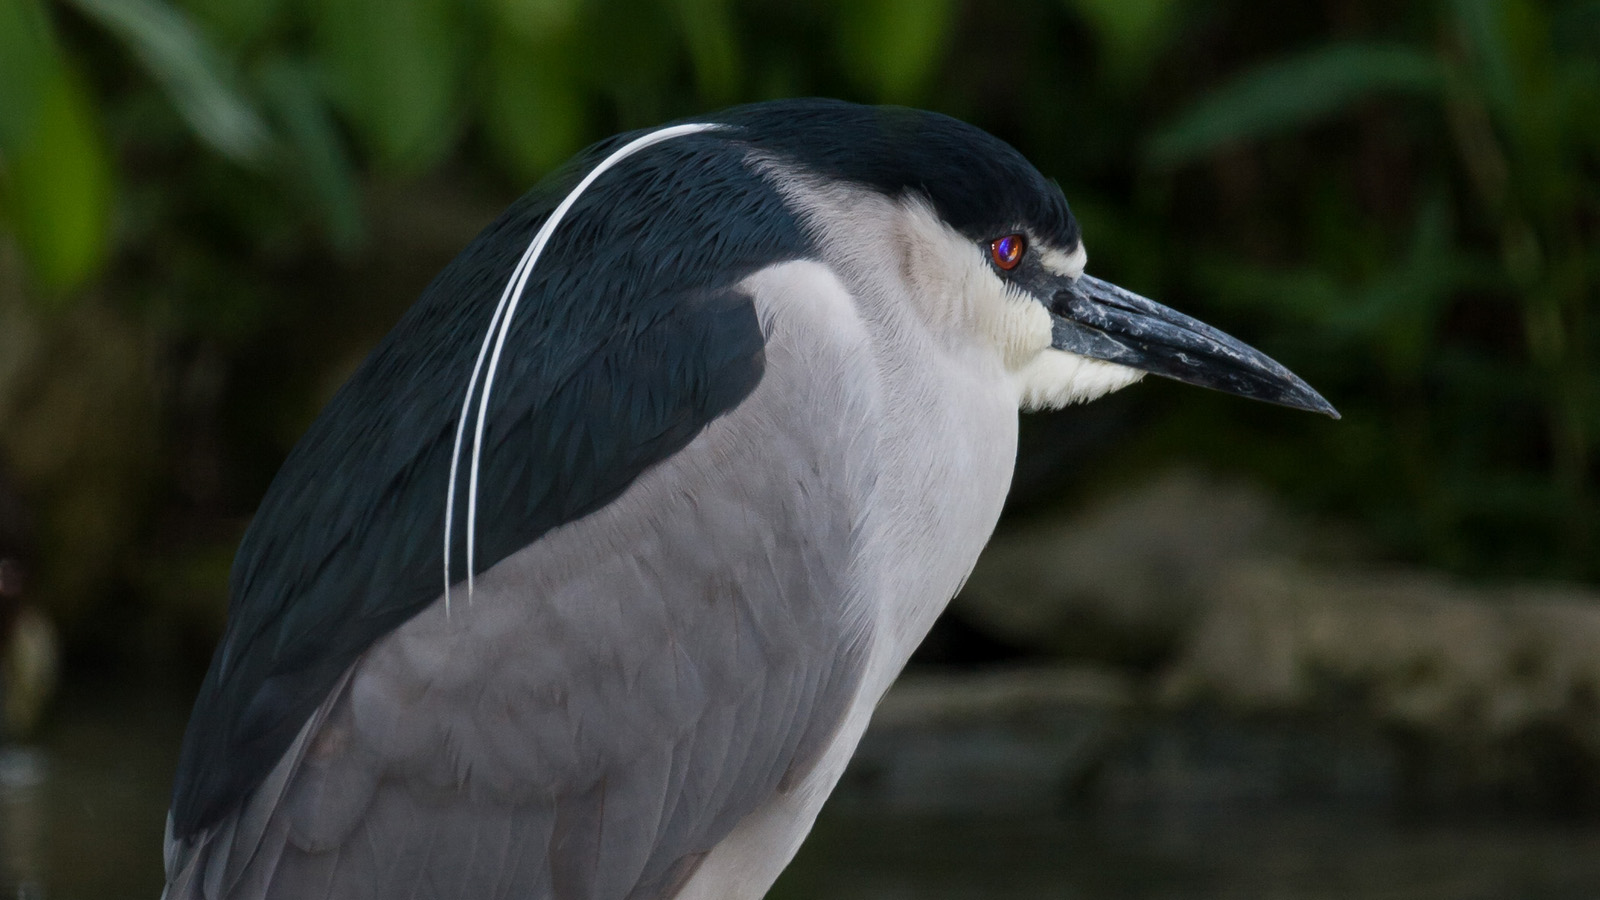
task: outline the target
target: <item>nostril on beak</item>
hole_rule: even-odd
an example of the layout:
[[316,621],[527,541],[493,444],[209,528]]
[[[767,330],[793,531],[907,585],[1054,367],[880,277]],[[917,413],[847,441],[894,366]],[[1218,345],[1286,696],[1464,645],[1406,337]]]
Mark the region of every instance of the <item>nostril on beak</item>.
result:
[[1081,298],[1079,294],[1067,287],[1056,291],[1052,297],[1049,306],[1050,312],[1056,316],[1070,319]]

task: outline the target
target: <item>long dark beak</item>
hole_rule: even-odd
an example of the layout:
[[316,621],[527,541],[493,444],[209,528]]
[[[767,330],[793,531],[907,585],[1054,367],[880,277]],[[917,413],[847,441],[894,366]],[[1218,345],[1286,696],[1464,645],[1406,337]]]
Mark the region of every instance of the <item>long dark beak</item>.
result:
[[1325,414],[1337,420],[1340,414],[1317,392],[1279,363],[1236,339],[1197,320],[1102,280],[1084,274],[1055,293],[1051,305],[1054,347],[1088,357],[1105,360],[1184,382],[1254,399]]

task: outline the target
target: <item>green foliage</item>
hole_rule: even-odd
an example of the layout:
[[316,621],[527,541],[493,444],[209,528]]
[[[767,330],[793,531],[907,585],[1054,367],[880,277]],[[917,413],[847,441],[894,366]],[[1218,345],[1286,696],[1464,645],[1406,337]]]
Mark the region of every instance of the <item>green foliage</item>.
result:
[[95,113],[78,74],[58,49],[47,16],[35,0],[0,0],[0,211],[39,280],[48,288],[63,289],[76,285],[95,271],[106,251],[111,176]]
[[74,7],[120,38],[164,91],[195,133],[224,156],[246,165],[260,162],[268,151],[267,130],[248,102],[238,92],[217,53],[203,40],[194,25],[177,10],[152,0],[72,0]]
[[494,8],[489,43],[485,127],[499,157],[516,174],[528,182],[559,164],[580,147],[587,134],[583,87],[575,72],[580,69],[576,3],[535,3],[528,0],[502,0]]
[[459,121],[458,111],[465,68],[466,28],[460,19],[464,9],[454,0],[323,0],[311,6],[319,60],[326,68],[329,89],[338,106],[368,144],[380,166],[402,172],[416,172],[436,163],[448,150]]
[[1150,157],[1155,164],[1168,165],[1189,161],[1238,142],[1281,134],[1347,110],[1354,104],[1384,92],[1437,95],[1443,86],[1441,62],[1427,51],[1403,45],[1348,42],[1334,44],[1252,70],[1220,88],[1160,132],[1150,144]]
[[1565,4],[1554,11],[1526,0],[1454,0],[1439,13],[1443,41],[1402,44],[1333,44],[1247,70],[1180,114],[1148,143],[1151,160],[1170,166],[1271,138],[1281,141],[1342,114],[1363,113],[1371,120],[1382,96],[1404,94],[1426,100],[1409,124],[1416,137],[1445,151],[1427,161],[1433,186],[1418,208],[1408,237],[1332,200],[1311,213],[1336,217],[1336,231],[1370,245],[1353,253],[1350,240],[1311,241],[1299,268],[1260,266],[1223,256],[1200,269],[1217,303],[1251,301],[1254,314],[1315,333],[1333,362],[1324,378],[1342,381],[1370,406],[1357,410],[1380,426],[1386,446],[1351,451],[1343,483],[1385,528],[1390,543],[1462,570],[1544,567],[1567,574],[1596,575],[1600,519],[1596,493],[1600,378],[1596,369],[1596,210],[1600,199],[1600,41],[1563,43],[1561,22],[1573,22],[1593,4]]
[[1126,84],[1147,73],[1151,64],[1158,60],[1164,47],[1176,31],[1188,3],[1183,0],[1068,0],[1067,4],[1094,30],[1102,55],[1102,66],[1112,83]]
[[845,0],[840,4],[839,45],[855,80],[878,102],[910,103],[920,96],[940,60],[948,39],[955,10],[952,0]]
[[266,105],[276,114],[283,136],[282,166],[306,199],[308,205],[320,211],[326,235],[334,247],[348,253],[358,246],[364,233],[355,174],[337,130],[337,125],[321,96],[317,81],[308,64],[284,58],[273,58],[260,66],[258,82]]
[[710,103],[721,105],[736,100],[741,66],[729,0],[674,0],[675,9],[694,70],[699,95]]

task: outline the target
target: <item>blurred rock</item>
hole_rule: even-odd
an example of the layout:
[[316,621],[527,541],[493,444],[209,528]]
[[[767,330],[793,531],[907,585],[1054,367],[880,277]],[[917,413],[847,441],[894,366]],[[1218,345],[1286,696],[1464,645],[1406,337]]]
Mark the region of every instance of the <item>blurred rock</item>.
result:
[[1211,585],[1238,564],[1264,558],[1299,555],[1310,539],[1307,528],[1256,488],[1179,470],[1127,494],[1116,496],[1070,518],[1025,526],[999,535],[991,542],[953,608],[973,624],[1014,645],[1065,656],[1149,667],[1170,657],[1205,610]]
[[59,637],[49,619],[32,607],[23,607],[15,612],[6,630],[0,650],[0,710],[3,714],[0,735],[13,739],[28,738],[39,722],[50,698],[54,695],[59,679]]
[[910,672],[887,693],[831,803],[876,814],[1034,815],[1090,811],[1126,814],[1202,815],[1242,805],[1385,807],[1404,793],[1404,752],[1370,722],[1346,716],[1249,717],[1216,707],[1160,709],[1143,697],[1143,679],[1100,668],[1043,665],[962,672]]
[[835,804],[867,806],[879,811],[959,813],[1006,812],[1053,812],[1065,806],[1078,783],[1094,771],[1124,728],[1136,703],[1134,681],[1111,671],[1046,666],[959,673],[913,673],[900,680],[885,697],[840,786]]
[[21,565],[12,558],[0,557],[0,742],[26,738],[37,724],[46,705],[56,688],[59,676],[59,638],[50,620],[38,610],[23,601]]
[[1215,598],[1180,659],[1166,675],[1161,693],[1168,704],[1185,704],[1203,698],[1240,710],[1307,710],[1340,706],[1357,708],[1381,721],[1426,734],[1470,742],[1500,742],[1537,731],[1580,747],[1600,766],[1600,593],[1572,587],[1479,589],[1416,572],[1329,573],[1280,563],[1236,570],[1214,586]]
[[1539,812],[1600,811],[1600,592],[1575,586],[1469,586],[1426,572],[1385,569],[1364,562],[1349,540],[1299,520],[1254,489],[1180,471],[1065,520],[1022,526],[994,540],[953,609],[969,625],[1010,645],[1061,659],[1062,664],[981,674],[910,678],[889,693],[847,783],[859,800],[915,809],[1009,809],[1059,805],[1176,808],[1236,803],[1374,803],[1406,808],[1512,807]]
[[67,631],[94,620],[96,609],[107,605],[105,587],[135,566],[134,548],[162,467],[160,349],[151,328],[88,299],[57,315],[45,315],[21,302],[9,302],[0,291],[0,467],[30,508],[33,553],[28,556],[33,598]]

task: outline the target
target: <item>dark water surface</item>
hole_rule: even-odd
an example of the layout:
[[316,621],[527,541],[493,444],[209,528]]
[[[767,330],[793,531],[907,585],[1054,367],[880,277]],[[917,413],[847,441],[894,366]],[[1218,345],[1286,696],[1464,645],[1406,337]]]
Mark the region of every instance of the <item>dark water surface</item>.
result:
[[1247,900],[1593,900],[1600,897],[1600,828],[1575,829],[1441,826],[1405,827],[1369,821],[1342,821],[1281,813],[1196,823],[1121,823],[1050,820],[911,820],[832,815],[823,820],[773,895],[773,900],[814,897],[835,900],[1023,900],[1030,897],[1087,900],[1177,900],[1181,898]]
[[[1024,898],[1260,900],[1600,900],[1600,825],[1401,823],[1386,818],[1261,809],[1164,816],[1159,809],[1128,815],[950,817],[887,815],[853,804],[830,810],[772,895],[775,900],[1020,900]],[[187,702],[168,693],[101,693],[67,698],[35,748],[0,752],[0,897],[81,900],[158,897],[161,883],[160,841],[165,804]]]

